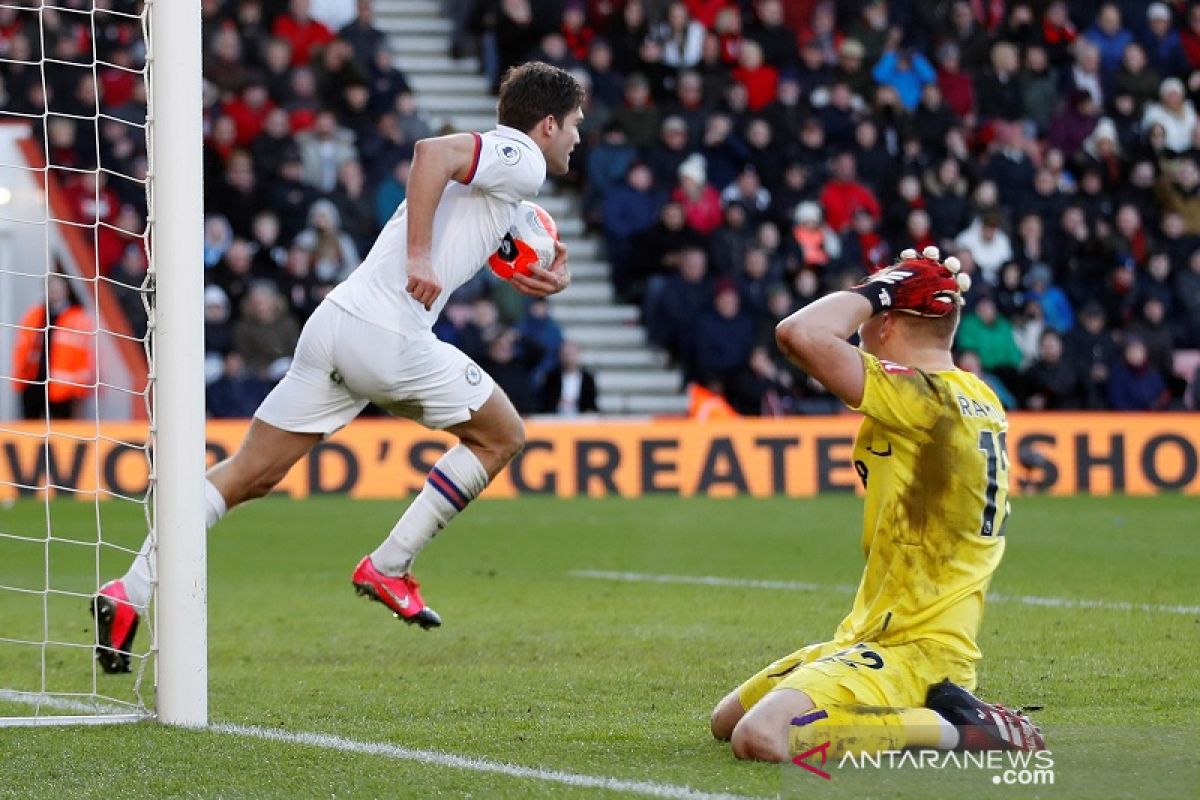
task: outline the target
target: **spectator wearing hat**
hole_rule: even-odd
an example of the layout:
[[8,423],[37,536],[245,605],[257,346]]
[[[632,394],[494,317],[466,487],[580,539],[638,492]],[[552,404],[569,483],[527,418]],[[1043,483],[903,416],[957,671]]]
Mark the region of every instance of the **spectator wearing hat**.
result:
[[1184,54],[1180,33],[1172,26],[1171,9],[1163,2],[1153,2],[1146,9],[1146,28],[1141,31],[1141,46],[1145,48],[1147,58],[1154,69],[1165,76],[1174,76],[1188,71],[1188,59]]
[[1143,130],[1149,131],[1154,125],[1161,125],[1165,133],[1164,147],[1176,153],[1182,153],[1190,148],[1192,133],[1197,124],[1197,114],[1191,101],[1186,100],[1182,80],[1171,76],[1162,82],[1159,89],[1159,102],[1148,104],[1142,119]]
[[204,339],[206,384],[210,384],[222,375],[224,357],[233,347],[232,332],[230,328],[230,301],[223,289],[216,285],[205,286],[203,295],[204,311]]
[[718,191],[707,181],[706,162],[701,154],[692,154],[678,167],[678,183],[670,198],[681,205],[689,226],[703,235],[709,235],[722,223],[722,213]]

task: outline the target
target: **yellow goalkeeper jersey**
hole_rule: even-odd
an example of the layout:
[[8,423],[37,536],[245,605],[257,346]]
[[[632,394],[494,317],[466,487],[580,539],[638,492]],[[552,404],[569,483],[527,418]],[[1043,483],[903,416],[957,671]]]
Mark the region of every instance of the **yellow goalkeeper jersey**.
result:
[[975,639],[981,623],[986,589],[1004,551],[1004,527],[1008,513],[1009,474],[1006,446],[1007,421],[997,396],[976,376],[958,369],[928,373],[884,361],[862,352],[866,373],[864,393],[859,409],[865,416],[854,445],[854,465],[866,489],[862,545],[867,563],[851,611],[839,627],[834,641],[844,645],[865,641],[895,644],[921,639],[937,641],[972,661],[981,657]]

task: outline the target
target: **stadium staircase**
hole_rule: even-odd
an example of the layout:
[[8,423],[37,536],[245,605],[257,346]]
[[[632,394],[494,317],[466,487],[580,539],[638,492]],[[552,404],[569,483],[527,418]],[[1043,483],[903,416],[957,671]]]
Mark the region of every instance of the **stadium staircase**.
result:
[[[681,373],[668,366],[665,354],[648,342],[636,307],[615,302],[600,239],[585,232],[576,198],[570,193],[552,190],[537,199],[557,220],[561,239],[569,248],[573,284],[566,292],[551,299],[552,315],[559,321],[567,338],[581,345],[584,363],[596,372],[599,408],[605,413],[636,415],[671,414],[686,411],[687,399],[681,389]],[[445,16],[440,0],[373,0],[377,27],[386,34],[396,55],[396,65],[405,72],[417,96],[419,107],[437,124],[447,124],[458,130],[489,130],[495,125],[495,98],[489,92],[487,79],[481,74],[478,58],[454,59],[450,57],[451,20]]]

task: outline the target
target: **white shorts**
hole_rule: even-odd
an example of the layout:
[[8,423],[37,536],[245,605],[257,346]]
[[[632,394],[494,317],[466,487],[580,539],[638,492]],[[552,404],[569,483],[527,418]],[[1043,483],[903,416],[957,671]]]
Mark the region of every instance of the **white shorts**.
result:
[[330,301],[321,303],[302,329],[292,364],[282,381],[268,394],[254,416],[271,425],[290,432],[331,434],[352,421],[370,401],[397,417],[412,419],[431,429],[442,429],[468,420],[491,396],[495,387],[493,379],[461,351],[425,332],[406,337],[359,319]]

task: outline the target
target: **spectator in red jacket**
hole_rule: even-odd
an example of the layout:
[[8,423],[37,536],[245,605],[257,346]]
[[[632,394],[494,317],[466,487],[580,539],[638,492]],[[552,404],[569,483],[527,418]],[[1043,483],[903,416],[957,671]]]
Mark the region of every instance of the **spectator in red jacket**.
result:
[[707,182],[706,163],[704,157],[699,154],[693,154],[681,164],[678,170],[679,184],[672,194],[672,200],[679,203],[683,208],[689,226],[706,237],[721,225],[723,216],[718,191]]
[[825,214],[826,223],[838,233],[845,233],[856,211],[860,209],[866,210],[874,220],[879,221],[881,214],[881,207],[874,194],[865,186],[857,181],[855,161],[852,153],[844,152],[836,156],[833,162],[831,179],[827,182],[820,195],[820,202]]
[[275,21],[272,32],[276,36],[289,42],[291,46],[291,63],[294,67],[308,64],[314,51],[332,40],[335,36],[326,26],[309,16],[310,0],[290,0],[288,12],[279,16]]
[[758,42],[746,39],[742,44],[740,51],[739,66],[732,70],[732,78],[747,88],[747,105],[750,111],[756,113],[761,111],[776,99],[779,75],[775,68],[764,63],[762,49]]

